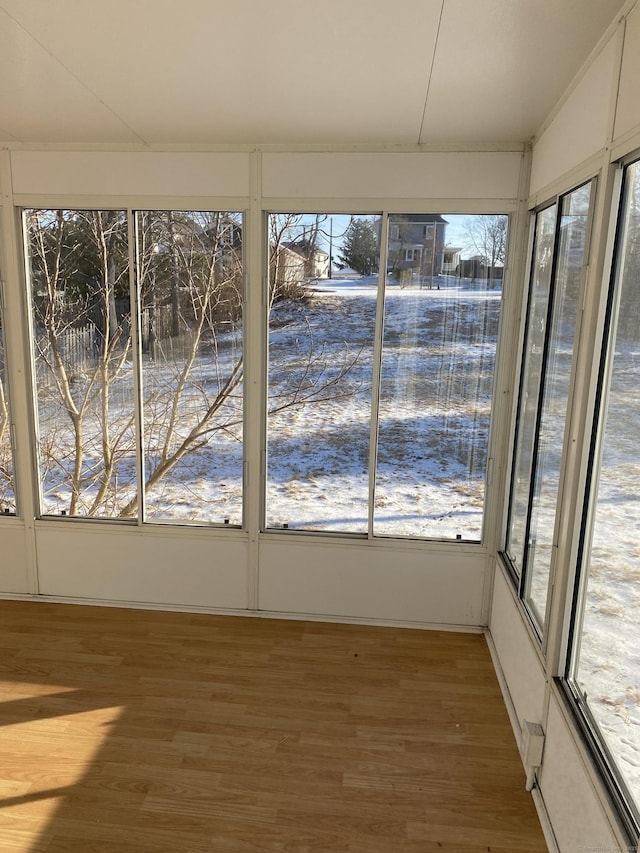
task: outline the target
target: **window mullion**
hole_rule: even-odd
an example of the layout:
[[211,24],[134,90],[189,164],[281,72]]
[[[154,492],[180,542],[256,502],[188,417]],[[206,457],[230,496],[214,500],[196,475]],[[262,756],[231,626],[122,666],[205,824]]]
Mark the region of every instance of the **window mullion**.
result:
[[130,302],[132,359],[134,382],[135,455],[138,504],[137,525],[141,526],[145,519],[145,465],[143,448],[144,436],[144,416],[142,382],[140,318],[140,311],[138,263],[139,258],[138,245],[138,226],[137,213],[131,209],[127,209],[127,218],[128,248],[129,264],[129,294]]
[[380,224],[378,287],[374,336],[372,376],[371,409],[369,453],[368,537],[372,538],[374,534],[375,489],[378,448],[378,434],[381,370],[384,323],[385,290],[388,248],[387,234],[388,230],[388,212],[383,212]]

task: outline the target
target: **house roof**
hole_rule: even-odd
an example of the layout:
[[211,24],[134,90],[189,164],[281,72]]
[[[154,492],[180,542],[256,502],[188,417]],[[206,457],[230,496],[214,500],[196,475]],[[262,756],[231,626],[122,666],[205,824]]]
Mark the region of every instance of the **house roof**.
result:
[[448,224],[448,221],[438,214],[430,214],[412,214],[392,215],[390,218],[393,223],[403,223],[420,224],[441,223]]
[[[307,251],[307,247],[299,242],[293,241],[286,241],[281,244],[288,249],[296,253],[306,257]],[[315,256],[322,256],[329,259],[329,254],[320,248],[315,248],[313,252]]]

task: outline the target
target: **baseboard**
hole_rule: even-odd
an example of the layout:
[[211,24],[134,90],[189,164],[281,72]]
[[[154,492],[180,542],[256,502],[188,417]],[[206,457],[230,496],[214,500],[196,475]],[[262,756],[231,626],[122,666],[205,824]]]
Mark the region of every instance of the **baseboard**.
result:
[[0,600],[13,600],[91,606],[95,606],[173,612],[196,613],[211,615],[236,616],[242,617],[342,624],[348,624],[378,627],[401,628],[450,632],[480,634],[484,632],[484,627],[443,623],[420,622],[396,620],[372,619],[357,617],[347,617],[329,614],[324,614],[206,607],[191,605],[176,605],[153,602],[135,602],[115,600],[76,598],[67,596],[61,596],[0,593]]
[[[485,636],[496,675],[511,724],[518,749],[520,751],[522,729],[495,646],[489,629],[485,629]],[[558,845],[542,794],[536,781],[531,793],[549,853],[560,853]]]

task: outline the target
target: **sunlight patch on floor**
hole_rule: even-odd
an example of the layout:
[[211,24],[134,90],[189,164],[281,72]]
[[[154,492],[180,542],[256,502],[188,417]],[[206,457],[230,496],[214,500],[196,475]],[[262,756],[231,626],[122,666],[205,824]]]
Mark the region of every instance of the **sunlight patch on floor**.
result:
[[[69,713],[68,709],[58,714],[55,705],[57,700],[69,703],[82,691],[49,685],[0,682],[0,832],[0,851],[9,850],[13,853],[39,853],[47,844],[47,827],[58,808],[73,795],[74,786],[85,777],[98,752],[125,709],[121,706],[105,707]],[[34,824],[40,834],[34,845]],[[69,737],[70,721],[73,720],[73,736]]]

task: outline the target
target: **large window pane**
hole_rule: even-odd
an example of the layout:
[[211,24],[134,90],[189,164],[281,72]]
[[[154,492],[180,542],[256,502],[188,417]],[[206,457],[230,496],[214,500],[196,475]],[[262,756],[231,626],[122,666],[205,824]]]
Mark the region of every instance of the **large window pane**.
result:
[[636,820],[640,822],[640,633],[638,625],[640,606],[640,548],[638,542],[640,523],[640,287],[640,167],[637,163],[627,169],[621,232],[618,237],[618,271],[608,346],[608,368],[603,380],[599,452],[595,456],[591,481],[593,489],[591,531],[585,530],[582,567],[585,591],[583,614],[576,614],[577,650],[572,664],[576,687],[623,782],[628,787],[635,804]]
[[142,361],[144,461],[145,465],[145,519],[242,524],[243,424],[242,387],[243,368],[242,353],[242,216],[237,213],[207,212],[150,211],[137,213],[137,233]]
[[136,470],[126,213],[122,211],[30,210],[25,212],[37,399],[38,454],[42,496],[41,513],[94,517],[128,517],[135,513]]
[[13,460],[11,442],[11,424],[5,367],[4,330],[2,314],[0,309],[0,514],[15,514],[16,510]]
[[507,552],[516,571],[521,574],[523,566],[538,414],[550,294],[557,206],[555,204],[536,214],[535,233],[523,363],[510,505]]
[[270,266],[269,329],[268,456],[266,511],[267,526],[338,532],[366,532],[368,524],[368,462],[370,429],[372,360],[376,308],[379,224],[376,217],[274,214],[269,217]]
[[375,534],[473,540],[481,538],[493,379],[502,290],[502,276],[507,229],[507,216],[443,216],[431,214],[408,214],[389,217],[387,280],[385,297],[374,524]]
[[527,544],[525,597],[540,625],[544,624],[560,472],[560,466],[567,409],[576,324],[583,272],[586,261],[587,230],[591,193],[591,184],[578,189],[563,199],[561,214],[557,260],[554,276],[553,312],[544,381],[544,388],[540,420],[530,523]]

